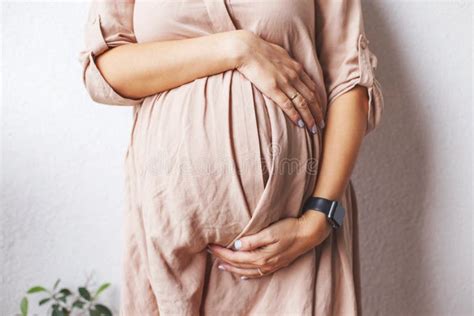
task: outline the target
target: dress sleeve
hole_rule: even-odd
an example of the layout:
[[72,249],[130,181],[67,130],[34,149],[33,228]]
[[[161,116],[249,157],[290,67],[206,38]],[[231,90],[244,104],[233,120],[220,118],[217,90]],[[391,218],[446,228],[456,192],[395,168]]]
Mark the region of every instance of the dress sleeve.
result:
[[82,67],[82,79],[88,93],[93,100],[99,103],[111,105],[139,105],[145,98],[133,99],[125,97],[116,92],[105,79],[97,66],[95,61],[98,56],[108,50],[118,46],[137,42],[133,30],[133,18],[134,0],[121,1],[109,0],[93,0],[90,4],[88,16],[84,30],[84,48],[80,51],[78,59]]
[[380,84],[375,77],[375,71],[377,67],[377,58],[370,50],[368,46],[369,42],[365,34],[364,25],[360,0],[315,0],[316,18],[316,44],[318,56],[323,71],[329,106],[337,97],[352,89],[357,84],[368,88],[369,99],[368,120],[366,135],[377,127],[380,123],[384,107],[384,102]]

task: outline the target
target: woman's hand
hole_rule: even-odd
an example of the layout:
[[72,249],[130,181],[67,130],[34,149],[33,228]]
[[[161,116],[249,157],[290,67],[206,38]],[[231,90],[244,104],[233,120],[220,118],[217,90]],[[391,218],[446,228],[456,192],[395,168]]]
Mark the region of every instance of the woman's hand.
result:
[[317,103],[316,90],[316,84],[305,71],[300,63],[291,58],[286,50],[282,47],[264,40],[253,33],[248,31],[242,31],[235,33],[238,39],[236,44],[240,48],[235,48],[241,53],[241,57],[236,68],[262,92],[280,106],[290,119],[296,124],[301,127],[307,126],[310,132],[315,133],[317,132],[316,122],[320,128],[324,128],[324,121],[322,116],[321,105]]
[[240,275],[242,279],[262,277],[258,269],[265,275],[267,275],[287,266],[291,263],[298,257],[319,244],[324,241],[331,231],[331,227],[323,213],[315,211],[308,211],[298,218],[286,218],[276,222],[266,228],[255,234],[242,237],[234,243],[234,247],[239,249],[233,250],[217,245],[210,244],[208,247],[211,251],[219,260],[223,270]]

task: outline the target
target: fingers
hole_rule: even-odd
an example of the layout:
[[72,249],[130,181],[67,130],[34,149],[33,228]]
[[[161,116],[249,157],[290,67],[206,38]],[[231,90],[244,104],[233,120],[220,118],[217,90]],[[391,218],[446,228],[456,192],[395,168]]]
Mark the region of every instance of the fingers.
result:
[[300,114],[309,130],[314,133],[318,132],[316,124],[322,129],[324,126],[323,117],[321,108],[321,104],[319,104],[317,96],[316,85],[299,63],[293,62],[290,66],[290,68],[286,70],[286,76],[281,82],[281,90],[291,98],[292,95],[297,95],[297,97],[293,99],[293,103]]
[[266,228],[260,232],[242,237],[234,242],[234,249],[236,250],[247,251],[254,250],[260,247],[266,246],[277,242],[270,230],[270,228]]
[[[323,114],[317,96],[316,85],[298,62],[292,62],[284,71],[277,82],[278,82],[278,87],[285,96],[278,95],[278,103],[287,115],[294,121],[293,116],[296,120],[296,124],[301,127],[306,126],[311,133],[316,134],[318,131],[318,126],[322,129],[324,126]],[[303,122],[297,120],[301,118]]]
[[[317,129],[315,117],[315,113],[312,112],[311,108],[314,107],[309,104],[309,102],[315,102],[314,93],[298,78],[292,81],[293,86],[287,86],[281,88],[289,95],[296,95],[292,102],[304,121],[307,128],[314,134],[317,132]],[[294,89],[296,89],[296,93]]]
[[272,259],[270,259],[278,253],[278,249],[267,249],[261,247],[257,250],[245,251],[241,250],[235,251],[227,248],[214,245],[209,245],[208,248],[214,256],[222,261],[232,265],[236,267],[243,268],[254,268],[268,264]]
[[298,66],[296,66],[296,72],[298,73],[299,77],[309,89],[310,90],[314,93],[318,92],[317,91],[316,83],[314,82],[298,62]]
[[258,266],[256,262],[261,263],[261,256],[256,256],[255,252],[251,251],[235,251],[222,247],[217,247],[209,244],[209,248],[212,254],[221,260],[228,263],[241,268],[254,268]]
[[292,101],[281,89],[275,87],[271,93],[273,101],[278,105],[294,124],[298,126],[303,128],[305,125],[303,120],[300,114],[295,107]]
[[313,104],[317,105],[315,106],[310,109],[314,109],[315,113],[313,111],[313,114],[316,120],[317,125],[322,129],[324,128],[324,119],[322,110],[322,106],[319,101],[318,103],[316,92],[317,93],[316,85],[306,72],[306,71],[302,70],[300,73],[300,77],[304,84],[313,92],[308,96],[309,104]]
[[[274,268],[270,271],[269,268],[262,268],[264,267],[256,268],[241,268],[237,267],[224,263],[219,263],[218,268],[224,271],[239,274],[241,279],[258,278],[262,277],[268,274],[271,274],[274,270],[278,270]],[[258,269],[263,273],[261,275]]]
[[302,65],[291,57],[284,47],[261,40],[269,45],[258,46],[262,49],[257,49],[253,56],[244,66],[239,67],[239,71],[261,91],[281,108],[287,117],[296,125],[303,128],[306,127],[310,132],[315,133],[319,132],[316,125],[323,129],[324,123],[321,106],[318,102],[318,88],[315,83],[307,73]]

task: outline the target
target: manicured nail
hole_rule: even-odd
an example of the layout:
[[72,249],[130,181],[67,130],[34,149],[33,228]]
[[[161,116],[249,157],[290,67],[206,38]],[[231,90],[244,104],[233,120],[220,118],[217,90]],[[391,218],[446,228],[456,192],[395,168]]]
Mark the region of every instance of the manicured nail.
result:
[[317,128],[316,124],[311,128],[311,132],[314,134],[318,133],[317,132]]
[[304,127],[304,123],[302,119],[298,119],[297,123],[299,127]]
[[225,267],[222,265],[218,265],[218,268],[221,270],[225,270]]
[[323,119],[320,124],[320,128],[323,129],[325,127],[325,123]]
[[207,252],[212,254],[212,252],[208,247],[206,250]]
[[239,277],[243,280],[245,280],[249,278],[246,276],[243,276]]
[[234,249],[239,250],[242,246],[241,240],[239,239],[235,241],[234,244]]

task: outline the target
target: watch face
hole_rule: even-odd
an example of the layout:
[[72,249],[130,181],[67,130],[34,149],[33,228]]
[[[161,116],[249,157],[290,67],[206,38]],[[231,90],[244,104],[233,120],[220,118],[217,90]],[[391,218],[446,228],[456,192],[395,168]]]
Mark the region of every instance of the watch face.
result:
[[339,203],[334,213],[332,214],[331,221],[335,222],[338,226],[342,226],[345,213],[345,210],[340,203]]
[[335,229],[339,227],[340,226],[333,218],[329,217],[328,220],[329,218],[329,222],[331,226]]

